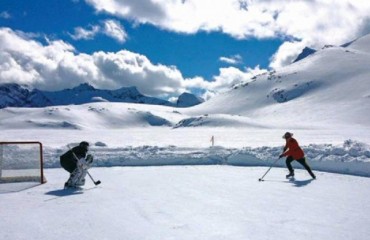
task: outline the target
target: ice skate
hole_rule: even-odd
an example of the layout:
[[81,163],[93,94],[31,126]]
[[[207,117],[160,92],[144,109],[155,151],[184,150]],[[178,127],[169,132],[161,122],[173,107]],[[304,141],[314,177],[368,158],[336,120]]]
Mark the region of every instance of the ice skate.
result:
[[287,180],[289,178],[294,178],[294,172],[291,172],[287,175],[286,176]]

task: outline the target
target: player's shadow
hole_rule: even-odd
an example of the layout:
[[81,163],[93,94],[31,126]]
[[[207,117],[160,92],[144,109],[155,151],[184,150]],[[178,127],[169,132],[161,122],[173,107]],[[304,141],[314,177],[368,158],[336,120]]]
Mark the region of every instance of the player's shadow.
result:
[[312,182],[313,180],[314,179],[302,180],[297,180],[293,178],[292,178],[288,181],[291,183],[296,187],[302,187],[306,186]]

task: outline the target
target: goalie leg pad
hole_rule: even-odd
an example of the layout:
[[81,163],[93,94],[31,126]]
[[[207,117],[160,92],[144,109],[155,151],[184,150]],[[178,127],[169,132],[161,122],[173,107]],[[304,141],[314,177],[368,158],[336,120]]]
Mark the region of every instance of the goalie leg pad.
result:
[[74,187],[78,186],[77,184],[80,178],[80,177],[82,174],[83,173],[80,168],[77,167],[72,173],[71,173],[66,185],[69,187]]

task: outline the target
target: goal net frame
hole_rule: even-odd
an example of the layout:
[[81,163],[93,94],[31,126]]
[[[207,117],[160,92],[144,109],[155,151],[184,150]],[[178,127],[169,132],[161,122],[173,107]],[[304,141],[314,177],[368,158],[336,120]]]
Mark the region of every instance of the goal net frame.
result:
[[[4,183],[27,182],[38,182],[42,184],[46,182],[43,169],[44,158],[43,157],[43,146],[41,142],[35,141],[0,141],[0,183]],[[4,165],[4,151],[6,151],[5,147],[3,147],[8,145],[19,146],[19,151],[23,151],[21,146],[34,147],[36,150],[32,150],[35,154],[35,158],[31,160],[35,163],[32,163],[39,166],[32,166],[36,168],[29,169],[26,167],[22,169],[22,161],[20,164],[16,169],[21,172],[23,170],[24,172],[20,174],[10,174],[10,176],[2,176],[2,171],[16,171],[11,168],[7,169]],[[12,158],[5,160],[12,161],[19,161],[19,159],[11,157]],[[27,175],[27,170],[32,170],[32,174]]]

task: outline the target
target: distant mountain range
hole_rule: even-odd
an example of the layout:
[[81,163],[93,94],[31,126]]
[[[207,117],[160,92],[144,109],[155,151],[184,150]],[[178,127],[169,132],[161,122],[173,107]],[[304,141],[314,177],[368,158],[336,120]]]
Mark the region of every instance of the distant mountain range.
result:
[[11,107],[42,107],[64,105],[69,105],[73,104],[76,105],[94,102],[116,102],[137,103],[154,105],[158,105],[178,107],[187,107],[196,105],[204,101],[203,100],[189,93],[185,93],[180,96],[177,103],[173,103],[159,98],[145,96],[138,91],[136,87],[121,88],[116,90],[103,90],[97,89],[86,83],[84,83],[74,88],[57,91],[44,91],[36,89],[29,89],[27,86],[15,84],[6,84],[0,85],[0,108]]

